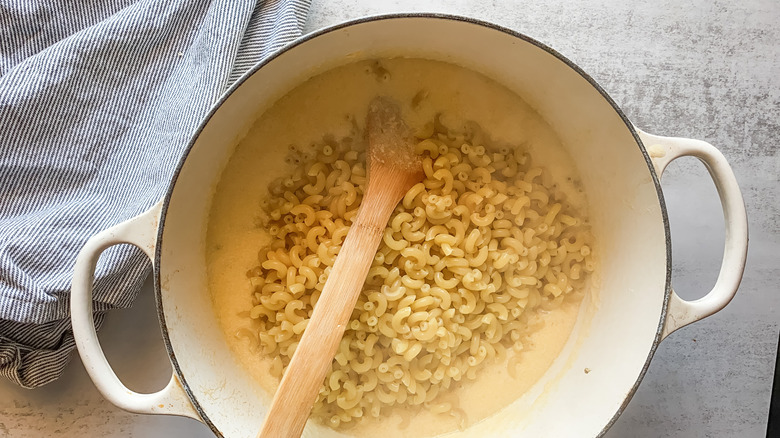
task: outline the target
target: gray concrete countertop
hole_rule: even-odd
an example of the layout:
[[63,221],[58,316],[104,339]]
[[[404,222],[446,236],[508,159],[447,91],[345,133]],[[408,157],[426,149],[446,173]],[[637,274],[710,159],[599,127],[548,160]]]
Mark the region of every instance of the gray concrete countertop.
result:
[[[606,437],[765,437],[766,425],[778,337],[780,294],[777,278],[780,274],[780,53],[780,5],[776,0],[709,0],[644,2],[617,0],[523,2],[506,0],[476,2],[463,0],[414,1],[410,0],[380,1],[314,0],[306,28],[308,32],[345,20],[371,14],[406,11],[438,11],[470,16],[505,26],[541,40],[579,65],[604,87],[637,126],[655,134],[691,137],[709,141],[725,154],[739,180],[748,209],[751,243],[746,273],[738,295],[723,312],[677,332],[661,344],[647,374],[633,400]],[[98,394],[76,355],[62,379],[36,391],[23,390],[0,380],[0,437],[82,436],[151,437],[212,437],[209,429],[194,420],[176,418],[132,415],[115,408]],[[675,290],[688,300],[704,295],[715,282],[722,255],[724,224],[716,192],[705,168],[694,159],[677,160],[662,180],[672,227]],[[135,307],[113,313],[99,335],[110,360],[129,387],[139,391],[154,391],[166,384],[170,371],[154,309],[151,286],[148,281]]]

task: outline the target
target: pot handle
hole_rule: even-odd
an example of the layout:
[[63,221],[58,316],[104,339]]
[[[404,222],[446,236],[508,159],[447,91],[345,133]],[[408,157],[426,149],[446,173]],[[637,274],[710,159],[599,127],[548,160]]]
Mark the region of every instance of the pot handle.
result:
[[716,283],[710,292],[700,299],[689,301],[683,300],[672,290],[662,334],[663,339],[677,329],[716,313],[727,305],[735,295],[742,278],[746,261],[748,245],[748,227],[746,210],[742,195],[733,171],[720,151],[710,144],[700,140],[652,135],[637,129],[659,177],[673,160],[685,156],[691,156],[700,160],[707,168],[716,186],[724,213],[725,231],[725,249],[719,274]]
[[90,238],[77,256],[71,290],[71,319],[76,346],[88,374],[99,391],[105,398],[118,407],[127,411],[136,413],[174,415],[200,419],[175,374],[164,388],[157,392],[149,394],[136,393],[127,388],[119,379],[108,362],[99,343],[92,315],[92,292],[94,272],[99,257],[102,252],[113,245],[125,243],[137,246],[153,261],[154,257],[157,227],[160,215],[162,203],[158,203],[147,211],[131,219],[103,231]]

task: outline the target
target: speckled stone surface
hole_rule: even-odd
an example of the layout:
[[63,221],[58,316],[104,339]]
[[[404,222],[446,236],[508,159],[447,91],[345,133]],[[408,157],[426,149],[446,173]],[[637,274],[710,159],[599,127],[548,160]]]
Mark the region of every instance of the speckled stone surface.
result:
[[[521,2],[517,1],[378,1],[314,0],[307,27],[308,31],[369,14],[406,11],[448,12],[486,20],[523,32],[551,46],[582,67],[603,86],[636,125],[652,133],[697,138],[711,142],[723,152],[734,168],[748,207],[751,243],[746,273],[738,295],[724,311],[677,332],[660,345],[646,377],[628,407],[605,437],[672,437],[764,437],[780,321],[780,285],[780,156],[780,2],[773,0],[712,0],[639,2],[622,0]],[[206,427],[187,419],[132,415],[121,411],[103,400],[89,381],[77,357],[62,380],[36,391],[24,391],[0,380],[0,437],[79,436],[192,437],[212,436]],[[673,230],[674,288],[685,298],[692,299],[707,293],[717,277],[723,245],[723,221],[716,192],[706,170],[692,158],[674,162],[662,180]],[[101,335],[110,359],[131,388],[150,391],[165,385],[169,372],[148,284],[135,308],[111,316]]]

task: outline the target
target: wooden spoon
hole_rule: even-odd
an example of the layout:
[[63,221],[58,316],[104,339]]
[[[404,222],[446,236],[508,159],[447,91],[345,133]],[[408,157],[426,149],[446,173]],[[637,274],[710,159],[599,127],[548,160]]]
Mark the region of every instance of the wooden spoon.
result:
[[411,132],[403,120],[398,106],[386,97],[377,97],[371,102],[367,117],[368,145],[367,157],[368,179],[360,209],[340,250],[308,324],[282,379],[260,433],[259,438],[299,437],[302,431],[337,350],[375,255],[391,213],[409,189],[422,180],[424,175],[420,158],[415,152]]

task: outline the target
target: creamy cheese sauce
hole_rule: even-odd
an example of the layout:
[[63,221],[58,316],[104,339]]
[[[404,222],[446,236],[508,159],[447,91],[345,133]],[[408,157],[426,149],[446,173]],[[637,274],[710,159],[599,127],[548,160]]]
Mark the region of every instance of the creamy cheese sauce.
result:
[[[402,104],[405,120],[415,132],[425,132],[436,115],[449,127],[460,127],[474,121],[497,143],[523,146],[536,163],[545,167],[551,178],[546,184],[555,185],[566,194],[568,202],[586,216],[585,200],[578,186],[574,165],[550,127],[517,95],[480,74],[454,65],[427,60],[398,58],[378,61],[363,61],[334,69],[309,80],[283,97],[259,118],[249,133],[239,144],[225,170],[214,197],[210,215],[207,239],[208,278],[215,310],[228,342],[239,361],[271,397],[279,382],[269,374],[270,363],[241,331],[252,326],[247,312],[252,306],[251,288],[245,272],[257,265],[257,252],[269,242],[269,237],[259,226],[260,202],[267,194],[268,182],[291,171],[292,167],[284,161],[290,146],[302,147],[321,140],[326,135],[340,138],[362,129],[369,102],[377,95],[389,95]],[[476,381],[461,384],[441,401],[453,401],[467,415],[466,424],[471,424],[496,412],[519,397],[542,376],[566,343],[576,319],[581,293],[570,297],[561,307],[545,313],[545,326],[531,336],[520,356],[516,379],[509,376],[506,363],[494,363],[480,371]],[[413,437],[434,435],[459,428],[460,419],[453,416],[414,411],[406,414],[396,408],[393,414],[380,420],[366,420],[346,433],[376,436],[379,425],[384,436]]]

